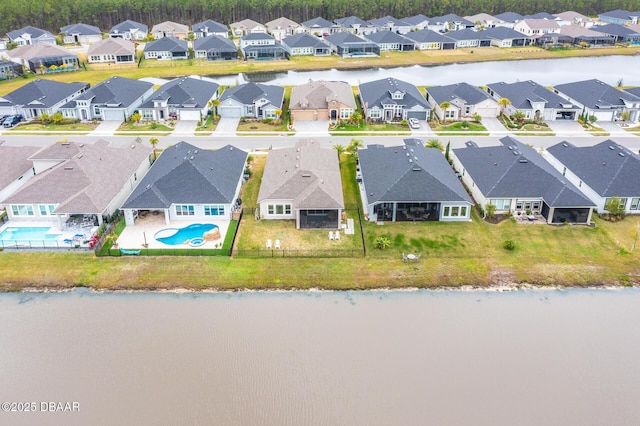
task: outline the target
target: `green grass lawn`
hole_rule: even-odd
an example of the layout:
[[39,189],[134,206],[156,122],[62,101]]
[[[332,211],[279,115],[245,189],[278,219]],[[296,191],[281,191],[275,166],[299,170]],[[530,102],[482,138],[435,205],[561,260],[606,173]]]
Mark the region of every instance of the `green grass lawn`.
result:
[[488,135],[488,132],[486,128],[480,124],[471,122],[467,122],[464,125],[463,122],[456,122],[452,124],[439,124],[437,125],[431,122],[432,129],[439,135],[447,134],[449,132],[454,132],[458,134],[465,135]]
[[92,124],[84,123],[56,124],[51,123],[49,124],[45,124],[33,122],[24,123],[11,129],[10,131],[43,131],[47,132],[70,131],[85,131],[87,132],[95,130],[97,126]]
[[131,121],[128,121],[119,126],[115,133],[121,132],[142,133],[147,133],[152,134],[156,132],[161,135],[165,135],[173,132],[174,128],[158,123],[153,124],[149,123],[137,124]]
[[196,132],[205,133],[208,135],[215,131],[216,127],[217,127],[217,123],[214,119],[214,117],[211,113],[210,115],[208,115],[206,120],[203,124],[202,126],[196,128]]
[[288,130],[286,125],[281,122],[276,122],[266,123],[260,120],[253,121],[240,122],[237,128],[237,132],[285,132]]
[[411,133],[410,129],[405,125],[386,123],[366,123],[363,119],[360,124],[353,124],[345,122],[341,122],[334,128],[329,130],[329,134],[339,136],[352,135],[375,134],[381,132],[388,132],[385,134],[400,135],[398,136],[406,135],[410,135]]

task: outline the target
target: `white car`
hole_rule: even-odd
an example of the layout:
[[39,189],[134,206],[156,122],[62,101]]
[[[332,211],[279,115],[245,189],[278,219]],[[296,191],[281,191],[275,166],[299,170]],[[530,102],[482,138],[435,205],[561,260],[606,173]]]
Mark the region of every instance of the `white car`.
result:
[[418,119],[414,118],[409,118],[408,122],[411,129],[420,129],[420,124]]

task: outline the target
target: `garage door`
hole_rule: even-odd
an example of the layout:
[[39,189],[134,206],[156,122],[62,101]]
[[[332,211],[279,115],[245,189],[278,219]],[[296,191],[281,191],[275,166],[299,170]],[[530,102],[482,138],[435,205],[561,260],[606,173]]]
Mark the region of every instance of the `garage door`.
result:
[[221,117],[228,118],[240,118],[241,116],[241,107],[220,107],[219,110],[219,114]]
[[103,120],[108,121],[118,121],[122,122],[124,119],[124,115],[123,111],[119,110],[110,110],[106,108],[102,110]]
[[425,111],[408,111],[407,114],[407,119],[411,118],[415,118],[419,120],[426,120],[427,118],[427,112]]
[[496,108],[479,108],[475,111],[482,117],[497,117],[498,115],[498,109]]
[[193,121],[197,121],[201,120],[201,115],[199,110],[195,110],[197,111],[181,111],[179,116],[180,120],[184,120],[186,121],[190,120]]

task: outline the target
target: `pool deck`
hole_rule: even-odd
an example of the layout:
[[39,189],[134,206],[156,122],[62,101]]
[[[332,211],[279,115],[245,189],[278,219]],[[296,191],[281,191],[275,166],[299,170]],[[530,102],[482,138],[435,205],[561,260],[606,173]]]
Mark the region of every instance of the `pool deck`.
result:
[[[117,241],[120,248],[136,250],[142,248],[146,238],[148,248],[195,249],[193,248],[214,249],[217,242],[221,247],[229,227],[229,221],[222,220],[208,221],[200,219],[173,221],[170,225],[166,225],[164,215],[154,215],[150,214],[143,218],[136,218],[134,226],[126,226]],[[195,223],[201,224],[206,223],[216,224],[219,228],[221,239],[214,241],[206,241],[205,244],[195,247],[186,244],[182,245],[170,245],[159,242],[153,237],[157,232],[163,229],[170,228],[182,228]]]

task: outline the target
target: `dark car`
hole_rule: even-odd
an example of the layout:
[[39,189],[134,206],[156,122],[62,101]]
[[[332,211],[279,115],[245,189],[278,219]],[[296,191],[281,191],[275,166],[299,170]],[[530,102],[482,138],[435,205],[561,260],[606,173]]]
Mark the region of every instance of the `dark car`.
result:
[[15,116],[11,116],[5,119],[2,124],[4,128],[8,128],[13,127],[22,121],[22,117],[21,115],[17,115]]
[[0,116],[0,125],[3,124],[3,123],[6,119],[12,117],[9,115],[2,115],[4,116]]

